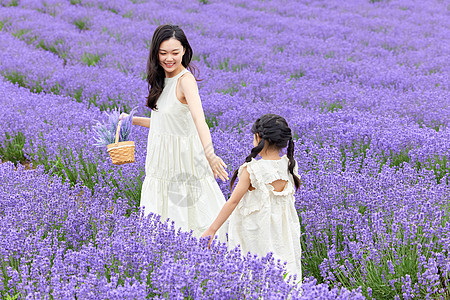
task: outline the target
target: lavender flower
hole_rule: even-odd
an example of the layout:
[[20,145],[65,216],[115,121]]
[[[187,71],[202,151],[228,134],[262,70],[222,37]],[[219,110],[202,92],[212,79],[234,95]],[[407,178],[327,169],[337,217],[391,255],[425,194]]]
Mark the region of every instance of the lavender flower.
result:
[[[449,274],[449,208],[450,84],[448,62],[450,40],[446,1],[280,1],[210,1],[205,5],[199,1],[175,0],[168,11],[166,1],[21,0],[3,1],[0,13],[0,122],[0,147],[6,148],[6,134],[13,137],[21,133],[26,138],[22,150],[35,171],[16,170],[8,163],[0,165],[0,240],[1,298],[136,298],[218,298],[281,299],[290,293],[293,299],[401,298],[405,299],[448,298]],[[242,257],[238,249],[227,251],[222,245],[211,251],[202,248],[202,243],[155,216],[139,219],[140,186],[144,176],[147,128],[135,127],[136,163],[122,166],[120,173],[112,168],[105,151],[92,146],[111,137],[98,131],[94,120],[107,119],[102,111],[129,111],[135,106],[137,115],[150,115],[143,100],[146,94],[145,68],[152,31],[161,23],[179,24],[186,32],[194,51],[193,61],[200,69],[199,91],[217,154],[233,169],[239,166],[251,147],[250,125],[262,114],[272,112],[284,115],[293,129],[303,186],[296,195],[296,205],[302,228],[302,268],[305,274],[300,297],[300,286],[282,280],[283,268],[269,257]],[[226,183],[218,182],[224,194],[231,194]],[[116,118],[108,131],[115,132]]]
[[[115,110],[110,113],[106,113],[107,119],[105,123],[97,122],[93,130],[96,136],[95,139],[98,142],[95,145],[98,147],[103,147],[109,144],[115,143],[115,138],[118,124],[121,113],[117,110]],[[119,135],[119,142],[128,141],[131,133],[132,127],[132,119],[136,111],[135,107],[130,113],[130,114],[123,118],[121,124]]]

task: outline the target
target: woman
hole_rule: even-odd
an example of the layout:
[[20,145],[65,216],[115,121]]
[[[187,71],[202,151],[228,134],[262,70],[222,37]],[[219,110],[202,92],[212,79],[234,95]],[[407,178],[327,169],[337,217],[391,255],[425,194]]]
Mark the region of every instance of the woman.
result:
[[[225,170],[226,166],[222,159],[215,155],[209,128],[206,123],[195,77],[188,69],[193,70],[190,64],[193,52],[184,33],[178,26],[170,25],[161,25],[155,31],[152,40],[147,67],[147,80],[149,87],[149,93],[147,99],[147,106],[152,109],[151,118],[133,117],[133,124],[149,128],[146,164],[146,175],[142,188],[140,205],[145,208],[145,214],[151,212],[159,214],[164,218],[170,218],[178,226],[185,230],[193,230],[195,236],[200,236],[208,227],[225,203],[225,199],[215,179],[219,176],[223,181],[228,180],[228,175]],[[223,233],[218,236],[223,238]]]

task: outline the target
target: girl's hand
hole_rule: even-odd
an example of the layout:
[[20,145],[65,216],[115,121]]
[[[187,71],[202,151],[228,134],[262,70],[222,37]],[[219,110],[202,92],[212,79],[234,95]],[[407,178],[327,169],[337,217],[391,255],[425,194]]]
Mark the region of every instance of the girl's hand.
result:
[[207,154],[207,159],[212,170],[215,178],[219,177],[222,181],[225,181],[229,179],[226,170],[227,165],[224,163],[222,159],[213,153],[208,155]]
[[209,237],[208,246],[210,248],[212,241],[213,240],[216,233],[215,231],[209,228],[209,229],[204,232],[202,236],[202,238],[207,237]]

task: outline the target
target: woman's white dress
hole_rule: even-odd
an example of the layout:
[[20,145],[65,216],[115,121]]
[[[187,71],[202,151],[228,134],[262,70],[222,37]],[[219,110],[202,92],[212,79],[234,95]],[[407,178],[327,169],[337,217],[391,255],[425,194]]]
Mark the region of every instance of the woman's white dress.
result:
[[[233,212],[229,219],[228,237],[230,249],[240,245],[243,256],[249,252],[264,257],[269,251],[273,253],[275,258],[287,262],[287,270],[289,274],[297,274],[297,280],[302,278],[301,263],[300,227],[299,220],[294,204],[294,196],[295,188],[293,177],[288,171],[288,159],[286,155],[279,160],[252,159],[249,163],[244,163],[239,169],[239,176],[245,166],[250,176],[251,185],[256,189],[247,191]],[[288,182],[282,191],[276,192],[271,183],[280,179]],[[293,173],[298,175],[298,168],[296,163]]]
[[225,203],[225,199],[215,179],[206,157],[188,105],[180,102],[176,96],[176,88],[178,79],[188,71],[185,69],[174,77],[165,79],[164,89],[157,102],[157,111],[152,111],[148,139],[146,162],[145,166],[146,176],[142,186],[140,207],[145,207],[145,214],[152,212],[161,215],[163,220],[170,218],[176,225],[186,231],[193,230],[195,236],[199,237],[212,223]]

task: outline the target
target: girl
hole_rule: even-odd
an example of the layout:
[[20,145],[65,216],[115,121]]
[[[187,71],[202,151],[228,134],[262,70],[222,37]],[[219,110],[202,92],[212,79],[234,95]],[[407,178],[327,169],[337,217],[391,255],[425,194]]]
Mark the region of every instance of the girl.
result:
[[145,168],[146,175],[142,188],[140,206],[145,207],[145,214],[152,212],[161,215],[163,219],[170,218],[179,227],[187,231],[192,229],[197,237],[206,230],[225,202],[225,199],[215,179],[219,177],[224,181],[229,179],[225,169],[226,165],[221,158],[215,155],[209,128],[206,123],[195,76],[186,69],[193,70],[190,64],[193,53],[185,34],[178,26],[170,25],[161,25],[155,31],[151,43],[147,66],[147,79],[149,90],[147,101],[147,106],[152,110],[151,118],[139,117],[133,117],[133,124],[149,128],[147,152]]
[[[290,274],[297,274],[297,279],[301,280],[301,265],[300,228],[299,219],[294,206],[294,191],[299,188],[300,182],[298,174],[298,167],[294,158],[294,146],[291,131],[285,119],[275,114],[265,114],[253,124],[252,131],[254,135],[253,143],[254,147],[242,166],[235,171],[230,184],[231,189],[238,175],[239,180],[230,198],[223,207],[215,220],[202,237],[213,237],[225,221],[229,218],[228,237],[229,246],[232,248],[240,245],[243,253],[251,252],[263,256],[272,251],[275,257],[287,262],[287,269]],[[280,156],[280,151],[287,146],[287,155]],[[258,160],[254,159],[258,154],[262,157]]]

